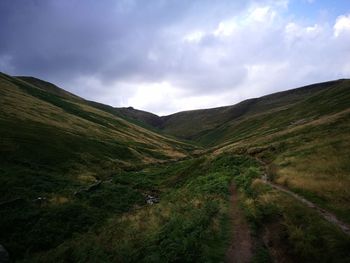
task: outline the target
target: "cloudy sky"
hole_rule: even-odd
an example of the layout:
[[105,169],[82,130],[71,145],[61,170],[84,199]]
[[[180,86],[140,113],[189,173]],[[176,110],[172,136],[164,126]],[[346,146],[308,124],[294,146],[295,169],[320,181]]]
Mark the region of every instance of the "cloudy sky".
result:
[[0,71],[14,75],[31,75],[54,83],[85,98],[116,106],[132,106],[162,115],[184,110],[213,107],[233,104],[245,99],[321,81],[350,77],[350,0],[344,0],[236,0],[106,0],[102,1],[90,0],[0,0]]

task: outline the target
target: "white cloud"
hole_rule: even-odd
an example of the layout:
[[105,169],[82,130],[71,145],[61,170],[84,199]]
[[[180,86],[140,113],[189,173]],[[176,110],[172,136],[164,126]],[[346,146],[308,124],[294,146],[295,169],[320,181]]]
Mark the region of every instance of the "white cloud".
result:
[[185,42],[189,42],[192,43],[190,42],[196,43],[200,42],[204,35],[205,35],[203,31],[194,31],[185,35],[184,40]]
[[131,96],[126,99],[122,106],[132,106],[139,109],[143,109],[154,110],[160,106],[162,109],[160,112],[158,109],[158,114],[162,114],[169,113],[169,108],[177,108],[176,102],[179,97],[180,99],[183,91],[179,90],[170,83],[166,81],[160,81],[162,82],[147,83],[143,83],[125,84],[135,86],[132,88],[135,92]]
[[300,25],[294,22],[289,22],[285,27],[284,32],[285,30],[285,38],[290,45],[291,42],[300,41],[298,42],[305,40],[310,39],[314,39],[321,35],[322,34],[324,30],[323,26],[317,24],[305,26]]
[[273,10],[268,6],[263,6],[265,7],[261,7],[253,8],[250,13],[248,17],[248,21],[263,22],[263,23],[266,22],[272,21],[276,15],[276,12]]
[[217,27],[213,32],[213,35],[217,37],[226,37],[232,35],[233,33],[237,28],[236,19],[232,19],[224,21],[221,21]]
[[339,37],[342,34],[350,34],[350,14],[346,16],[346,15],[339,16],[336,20],[335,24],[334,25],[334,35],[335,37]]

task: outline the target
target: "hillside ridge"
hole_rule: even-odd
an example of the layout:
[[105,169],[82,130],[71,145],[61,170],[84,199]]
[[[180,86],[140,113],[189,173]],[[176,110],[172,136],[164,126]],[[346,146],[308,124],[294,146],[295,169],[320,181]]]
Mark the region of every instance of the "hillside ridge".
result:
[[165,133],[183,139],[196,141],[202,144],[205,136],[230,122],[255,114],[259,114],[270,110],[275,111],[284,107],[290,106],[307,98],[316,94],[316,93],[341,83],[349,81],[348,79],[338,79],[304,86],[297,88],[284,91],[281,91],[255,98],[246,99],[236,104],[205,109],[201,109],[182,111],[168,115],[161,116],[148,112],[135,109],[131,107],[123,108],[115,108],[120,114],[125,116],[130,119],[133,119],[151,126]]
[[[170,259],[185,258],[193,263],[199,258],[210,258],[212,262],[221,262],[229,245],[228,256],[234,260],[235,249],[241,250],[244,239],[252,250],[248,249],[245,257],[271,257],[280,262],[288,262],[284,258],[304,258],[301,262],[313,262],[324,258],[323,252],[327,251],[327,261],[350,258],[348,247],[350,240],[333,222],[340,222],[350,226],[349,198],[350,114],[350,80],[340,80],[321,83],[246,100],[234,105],[208,109],[182,112],[162,117],[130,107],[118,108],[81,98],[65,91],[51,83],[28,77],[15,77],[0,73],[0,233],[0,242],[8,251],[11,259],[32,262],[60,261],[67,258],[77,261],[96,262],[103,258],[122,263],[127,256],[133,262],[142,262],[142,258],[158,261],[171,250]],[[242,220],[247,222],[241,232],[231,231],[240,222],[229,221],[242,207]],[[299,200],[306,200],[337,220],[328,220]],[[230,198],[229,188],[233,182],[237,190]],[[250,240],[250,231],[257,234]],[[129,233],[137,233],[137,239]],[[192,139],[187,141],[178,138]]]
[[88,101],[89,103],[98,104],[102,106],[115,109],[118,114],[119,112],[122,116],[142,122],[156,128],[164,128],[166,121],[176,116],[183,114],[196,113],[206,111],[228,110],[239,105],[253,104],[259,100],[272,99],[282,97],[288,94],[303,93],[306,91],[311,92],[325,88],[329,88],[331,86],[340,82],[350,80],[345,78],[333,80],[317,83],[305,85],[300,87],[276,92],[258,97],[249,98],[241,101],[235,104],[209,108],[205,108],[181,111],[161,116],[151,112],[134,108],[133,106],[123,107],[114,107],[110,105],[98,102],[87,100],[76,95],[47,81],[42,80],[38,78],[30,76],[14,76],[17,78],[25,81],[57,95],[68,95],[77,99]]

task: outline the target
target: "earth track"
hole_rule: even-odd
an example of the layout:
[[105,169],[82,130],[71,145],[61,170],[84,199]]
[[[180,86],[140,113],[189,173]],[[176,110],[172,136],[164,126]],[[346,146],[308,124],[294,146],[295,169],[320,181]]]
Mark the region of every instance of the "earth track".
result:
[[242,211],[240,210],[237,189],[233,183],[230,188],[231,198],[231,221],[232,229],[232,239],[229,247],[226,253],[226,258],[225,262],[230,263],[247,263],[252,260],[253,252],[253,240],[250,233],[250,229]]
[[[314,203],[310,201],[290,190],[280,185],[274,183],[269,180],[269,177],[267,173],[264,173],[261,178],[264,183],[270,186],[275,189],[283,192],[290,195],[304,204],[308,207],[314,210],[320,214],[325,220],[338,227],[342,232],[348,236],[350,236],[350,225],[338,219],[336,215],[320,207]],[[258,158],[255,158],[257,162],[259,162],[265,169],[266,172],[267,170],[267,163],[263,161]]]
[[316,211],[326,220],[331,223],[335,225],[344,233],[349,236],[350,236],[350,226],[347,224],[338,219],[334,214],[318,206],[312,202],[306,199],[292,191],[287,189],[286,188],[266,180],[266,177],[264,177],[263,180],[265,183],[273,188],[288,194],[292,196],[296,199],[303,203],[308,207],[315,210]]

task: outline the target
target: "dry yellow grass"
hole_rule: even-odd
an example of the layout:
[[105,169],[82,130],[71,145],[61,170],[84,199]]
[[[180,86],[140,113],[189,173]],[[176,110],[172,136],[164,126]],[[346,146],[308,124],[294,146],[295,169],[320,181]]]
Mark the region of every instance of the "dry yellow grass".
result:
[[[86,113],[106,119],[110,119],[118,123],[110,123],[110,129],[99,124],[69,113],[61,108],[38,98],[30,95],[9,81],[1,78],[0,83],[2,88],[0,91],[0,111],[2,118],[13,119],[21,121],[27,121],[39,123],[57,128],[65,132],[98,140],[100,141],[111,142],[131,143],[129,147],[137,153],[137,144],[151,145],[155,153],[160,153],[173,159],[181,158],[185,156],[185,152],[172,144],[182,145],[182,143],[173,139],[155,133],[127,121],[112,114],[93,107],[78,101],[68,101]],[[142,154],[138,154],[143,162],[157,162],[156,158],[149,157]]]
[[262,151],[252,152],[255,156],[266,158],[276,169],[274,179],[276,183],[286,186],[298,192],[308,198],[315,199],[312,201],[318,201],[320,205],[337,213],[345,220],[350,221],[349,205],[350,196],[350,108],[334,114],[328,114],[316,119],[311,118],[306,121],[285,127],[279,131],[272,134],[259,136],[255,136],[229,144],[225,144],[215,150],[215,154],[225,152],[246,153],[255,148]]

